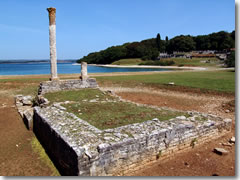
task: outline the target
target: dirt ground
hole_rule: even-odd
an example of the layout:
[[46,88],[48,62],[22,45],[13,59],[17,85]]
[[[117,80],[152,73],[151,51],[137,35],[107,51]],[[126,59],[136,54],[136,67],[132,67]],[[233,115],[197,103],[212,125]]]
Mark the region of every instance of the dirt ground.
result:
[[27,130],[14,105],[14,99],[5,97],[6,98],[0,97],[0,175],[3,176],[48,176],[52,174],[51,169],[45,165],[44,161],[41,161],[39,155],[32,151],[31,141],[34,136],[32,132]]
[[[4,92],[0,90],[0,176],[48,176],[52,174],[51,169],[42,161],[37,153],[33,152],[31,145],[31,140],[34,136],[34,134],[26,129],[14,105],[14,100],[13,96],[4,96],[7,90],[3,88]],[[235,123],[233,123],[232,131],[228,133],[223,137],[201,145],[197,145],[192,149],[183,153],[174,155],[171,159],[157,162],[135,173],[129,174],[129,176],[210,176],[214,175],[223,176],[235,176],[235,145],[229,146],[225,146],[221,143],[227,143],[232,136],[235,136]],[[203,93],[187,92],[180,89],[179,91],[168,91],[165,89],[159,89],[143,88],[140,90],[136,88],[105,87],[105,89],[110,89],[114,91],[123,98],[140,103],[166,107],[174,109],[185,110],[193,110],[217,115],[235,120],[234,100],[234,96],[228,95]],[[226,155],[219,155],[214,153],[213,149],[217,147],[222,147],[230,152]]]

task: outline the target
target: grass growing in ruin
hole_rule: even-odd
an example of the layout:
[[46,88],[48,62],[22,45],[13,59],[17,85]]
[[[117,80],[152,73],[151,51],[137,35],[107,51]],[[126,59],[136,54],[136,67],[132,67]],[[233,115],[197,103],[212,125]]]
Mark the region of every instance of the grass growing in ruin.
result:
[[33,151],[39,155],[41,160],[52,170],[52,172],[51,176],[60,176],[60,174],[50,159],[46,153],[44,149],[35,136],[34,139],[33,137],[31,143]]
[[85,90],[73,91],[66,91],[54,93],[49,93],[44,96],[51,102],[57,102],[74,101],[69,104],[62,105],[69,111],[73,113],[82,119],[85,120],[94,126],[100,129],[104,129],[113,128],[129,124],[142,122],[156,118],[160,120],[168,120],[177,116],[186,115],[182,113],[172,111],[164,110],[158,110],[153,108],[140,106],[131,103],[118,101],[119,99],[101,91],[96,89],[83,89]]

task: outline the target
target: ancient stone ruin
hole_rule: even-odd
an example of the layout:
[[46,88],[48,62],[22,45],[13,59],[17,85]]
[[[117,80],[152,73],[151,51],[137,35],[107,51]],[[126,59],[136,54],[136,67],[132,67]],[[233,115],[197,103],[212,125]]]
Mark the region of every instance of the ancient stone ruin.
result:
[[56,8],[48,8],[50,25],[49,27],[50,35],[51,81],[41,82],[39,87],[37,99],[35,99],[37,106],[33,107],[34,97],[18,95],[16,98],[16,105],[28,129],[32,129],[38,139],[62,175],[89,176],[101,176],[122,175],[142,168],[149,164],[162,159],[170,157],[173,153],[177,153],[189,148],[193,148],[197,144],[217,138],[225,133],[225,131],[230,131],[232,122],[231,119],[225,119],[209,114],[204,114],[196,112],[188,112],[188,116],[179,116],[165,121],[161,121],[156,118],[140,123],[131,124],[115,128],[102,130],[98,129],[87,122],[86,119],[81,119],[75,115],[69,112],[62,106],[58,104],[51,104],[43,95],[47,93],[67,90],[87,88],[98,88],[96,80],[88,77],[87,70],[87,64],[82,61],[81,74],[80,79],[64,80],[60,80],[57,75],[56,52],[56,36],[55,38],[56,29],[55,18]]
[[[206,142],[222,135],[227,131],[231,130],[231,120],[222,118],[212,115],[193,112],[188,112],[189,117],[181,116],[165,121],[160,121],[156,118],[140,123],[131,124],[111,129],[101,130],[93,126],[83,119],[81,119],[75,115],[66,111],[64,107],[52,105],[44,108],[34,107],[34,122],[33,131],[47,152],[62,175],[87,176],[111,176],[124,175],[144,167],[149,164],[162,159],[170,157],[173,153],[177,153],[195,146],[199,143]],[[198,120],[202,118],[207,119],[203,121]]]
[[47,9],[49,13],[49,32],[50,52],[51,76],[50,81],[41,82],[40,85],[38,92],[38,95],[42,95],[46,93],[73,89],[90,88],[94,88],[98,87],[97,82],[96,84],[96,79],[92,78],[89,78],[88,74],[87,73],[87,64],[86,62],[82,62],[81,67],[81,74],[80,79],[62,80],[59,79],[57,72],[57,64],[56,43],[56,8],[50,7],[51,8],[47,8]]
[[84,80],[80,79],[63,80],[55,81],[49,81],[41,82],[39,87],[38,94],[38,95],[42,95],[46,93],[53,92],[55,92],[65,90],[88,88],[97,88],[98,86],[95,78],[88,78]]
[[[110,176],[125,175],[142,168],[154,162],[168,158],[174,153],[178,153],[187,149],[192,148],[199,144],[206,142],[224,135],[226,131],[230,131],[232,123],[231,119],[225,119],[209,114],[204,114],[196,112],[188,112],[186,116],[179,116],[165,121],[161,121],[156,118],[140,123],[136,123],[109,129],[101,130],[88,123],[85,119],[81,119],[75,115],[67,111],[65,107],[58,103],[54,103],[50,105],[44,95],[39,95],[38,100],[39,106],[33,107],[33,116],[31,116],[31,128],[58,169],[61,175],[90,176]],[[29,109],[30,97],[25,97],[19,95],[16,100],[20,112],[23,112],[23,118],[26,105]],[[137,104],[140,106],[147,106],[145,105]]]
[[51,77],[50,79],[51,81],[58,80],[57,69],[57,60],[56,43],[56,13],[56,9],[52,7],[48,8],[47,9],[49,13],[49,37],[50,49],[50,53],[51,71]]

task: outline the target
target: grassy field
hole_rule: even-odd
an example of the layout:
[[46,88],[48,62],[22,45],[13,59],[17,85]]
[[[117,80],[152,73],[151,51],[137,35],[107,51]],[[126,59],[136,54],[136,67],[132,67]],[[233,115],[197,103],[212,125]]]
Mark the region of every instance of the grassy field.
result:
[[[220,61],[216,58],[194,58],[190,59],[182,58],[172,58],[169,60],[172,60],[176,63],[173,65],[180,66],[204,66],[204,67],[208,66],[212,67],[213,66],[215,67],[220,64]],[[205,62],[208,61],[208,63]]]
[[142,60],[138,58],[133,58],[135,59],[123,59],[116,61],[111,64],[115,65],[137,65],[143,62]]
[[97,77],[97,81],[101,84],[108,83],[106,82],[110,82],[113,84],[117,84],[121,86],[133,86],[142,85],[140,86],[148,85],[152,85],[156,86],[161,85],[165,85],[169,83],[170,82],[174,82],[176,86],[182,86],[192,88],[199,88],[203,90],[209,90],[234,93],[235,91],[235,72],[231,71],[203,71],[201,72],[179,72],[163,73],[148,75],[141,75],[123,76],[101,77]]
[[67,111],[73,113],[82,119],[88,122],[94,126],[100,129],[104,129],[113,128],[129,124],[142,122],[156,118],[160,120],[168,120],[177,116],[183,115],[187,116],[187,114],[183,113],[165,110],[158,110],[153,108],[140,106],[131,103],[118,101],[119,99],[110,95],[99,90],[89,89],[85,89],[77,91],[66,91],[46,94],[45,97],[52,102],[56,102],[75,101],[73,103],[62,105],[67,108]]
[[[104,76],[96,77],[99,84],[102,85],[105,83],[112,84],[119,86],[127,86],[125,87],[132,86],[150,86],[148,85],[160,86],[168,84],[170,82],[174,82],[176,86],[182,86],[190,88],[199,88],[203,90],[209,90],[234,93],[235,91],[235,72],[231,71],[224,71],[213,71],[191,72],[179,72],[163,73],[159,73],[148,75],[144,75],[112,76]],[[26,78],[0,79],[0,89],[9,93],[11,92],[15,95],[17,94],[32,95],[36,95],[38,87],[40,82],[48,80],[48,78],[30,78]],[[61,79],[65,79],[63,76]]]
[[[172,61],[176,62],[171,66],[192,66],[209,67],[219,67],[216,65],[218,65],[222,62],[215,58],[194,58],[190,59],[182,58],[168,58],[170,59],[165,59],[162,61]],[[144,61],[138,58],[133,58],[135,59],[123,59],[116,61],[111,64],[116,65],[138,65],[142,63],[144,66],[144,64],[149,65],[159,65],[158,61],[154,61],[148,60]],[[207,60],[207,64],[206,62]]]

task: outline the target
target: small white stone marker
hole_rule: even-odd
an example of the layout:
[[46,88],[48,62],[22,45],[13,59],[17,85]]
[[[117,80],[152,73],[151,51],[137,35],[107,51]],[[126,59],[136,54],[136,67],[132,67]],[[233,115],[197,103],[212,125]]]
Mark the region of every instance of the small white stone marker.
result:
[[233,137],[228,141],[231,143],[235,143],[235,137]]
[[215,147],[214,152],[221,155],[225,155],[229,153],[228,151],[222,148],[216,148]]

